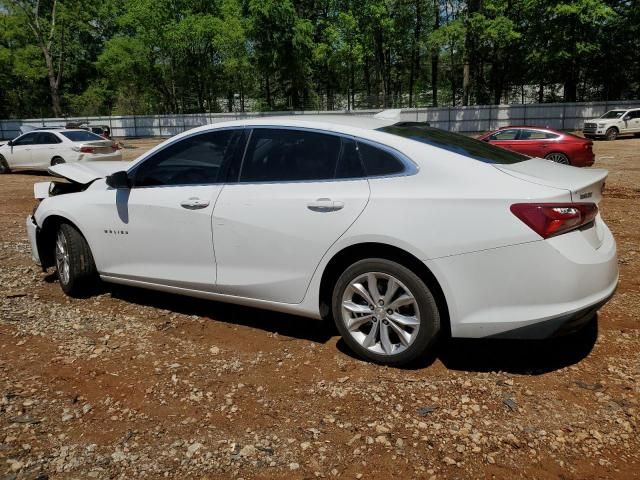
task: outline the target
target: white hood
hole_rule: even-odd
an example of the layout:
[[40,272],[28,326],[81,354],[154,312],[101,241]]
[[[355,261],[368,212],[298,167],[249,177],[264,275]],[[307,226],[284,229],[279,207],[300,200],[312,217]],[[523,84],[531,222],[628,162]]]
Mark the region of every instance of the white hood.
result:
[[100,161],[98,162],[89,162],[67,163],[59,164],[51,167],[47,170],[53,175],[65,178],[73,182],[83,184],[87,184],[99,178],[103,178],[117,171],[127,170],[132,162],[114,161]]

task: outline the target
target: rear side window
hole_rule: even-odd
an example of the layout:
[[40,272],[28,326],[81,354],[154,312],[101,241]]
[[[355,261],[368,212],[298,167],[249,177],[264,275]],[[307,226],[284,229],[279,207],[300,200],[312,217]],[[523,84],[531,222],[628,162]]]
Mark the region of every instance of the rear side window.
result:
[[97,135],[93,133],[86,131],[64,131],[60,133],[73,142],[90,141],[104,140],[104,138]]
[[533,140],[550,139],[554,139],[559,137],[559,135],[549,132],[534,130],[523,129],[520,133],[519,140]]
[[341,138],[338,136],[299,130],[273,129],[264,129],[258,128],[253,130],[242,165],[240,176],[240,182],[272,182],[326,180],[335,178],[338,160],[341,150]]
[[222,181],[222,172],[223,162],[233,154],[235,143],[233,139],[236,134],[234,130],[223,130],[195,135],[180,140],[161,150],[146,160],[134,171],[133,180],[135,187],[183,185],[212,184]]
[[373,146],[366,143],[359,143],[358,146],[360,154],[367,176],[381,176],[397,174],[403,172],[404,166],[400,160],[390,153],[385,150]]
[[488,143],[473,138],[427,126],[419,127],[405,127],[393,125],[378,129],[381,131],[413,140],[439,148],[486,163],[497,164],[511,164],[520,162],[530,159],[527,156],[494,146]]
[[61,143],[61,141],[55,134],[47,132],[41,132],[40,134],[39,132],[38,142],[36,143],[43,144],[57,144]]
[[342,142],[342,147],[336,170],[335,179],[361,178],[365,176],[364,170],[359,153],[357,144],[353,139],[343,137],[341,140]]

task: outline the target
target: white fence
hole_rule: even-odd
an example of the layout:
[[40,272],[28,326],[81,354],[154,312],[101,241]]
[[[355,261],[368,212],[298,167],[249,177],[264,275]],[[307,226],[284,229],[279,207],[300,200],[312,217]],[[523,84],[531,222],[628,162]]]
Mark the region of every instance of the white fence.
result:
[[[633,101],[570,103],[506,105],[497,105],[403,109],[400,120],[409,121],[429,122],[434,127],[457,132],[482,132],[509,125],[535,125],[564,130],[580,130],[585,119],[596,117],[613,108],[625,108],[640,107],[640,100]],[[349,112],[341,111],[319,111],[222,113],[138,116],[80,117],[13,120],[0,120],[0,139],[9,139],[17,137],[20,125],[30,125],[36,127],[59,126],[71,121],[110,126],[113,137],[168,137],[198,126],[238,119],[282,115],[348,114],[357,115],[373,115],[381,110],[358,110]]]

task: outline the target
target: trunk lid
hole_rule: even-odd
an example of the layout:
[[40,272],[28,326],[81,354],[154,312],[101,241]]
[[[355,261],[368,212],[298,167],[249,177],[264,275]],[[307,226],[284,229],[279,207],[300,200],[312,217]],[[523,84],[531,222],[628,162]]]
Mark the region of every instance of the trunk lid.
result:
[[[567,190],[570,194],[572,203],[593,203],[598,204],[601,200],[605,181],[608,175],[608,171],[603,169],[579,168],[560,164],[547,160],[534,158],[526,161],[507,165],[493,165],[498,169],[507,174],[519,179],[533,183]],[[575,231],[562,235],[579,234],[595,249],[601,248],[604,238],[604,233],[599,215],[595,221]]]
[[608,173],[606,169],[580,168],[560,164],[547,160],[535,158],[526,161],[512,164],[493,165],[498,169],[507,174],[532,183],[568,190],[573,202],[598,203],[602,200],[602,192]]
[[114,142],[110,140],[97,140],[99,141],[80,142],[76,142],[79,143],[79,148],[85,147],[89,147],[94,149],[93,153],[98,154],[110,154],[114,152]]
[[117,171],[127,170],[132,162],[112,161],[101,161],[103,162],[71,163],[65,163],[56,165],[49,168],[48,171],[52,174],[59,177],[65,178],[73,182],[84,184],[90,183],[99,178],[103,178]]

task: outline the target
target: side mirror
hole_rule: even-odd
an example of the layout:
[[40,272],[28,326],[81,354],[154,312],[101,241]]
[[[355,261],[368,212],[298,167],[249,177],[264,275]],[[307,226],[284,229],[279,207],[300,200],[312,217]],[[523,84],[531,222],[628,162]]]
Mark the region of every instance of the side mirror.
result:
[[8,146],[12,147],[14,145],[13,140],[9,140],[7,144]]
[[106,183],[109,187],[117,189],[127,189],[131,188],[131,184],[130,180],[126,171],[118,171],[106,177]]

